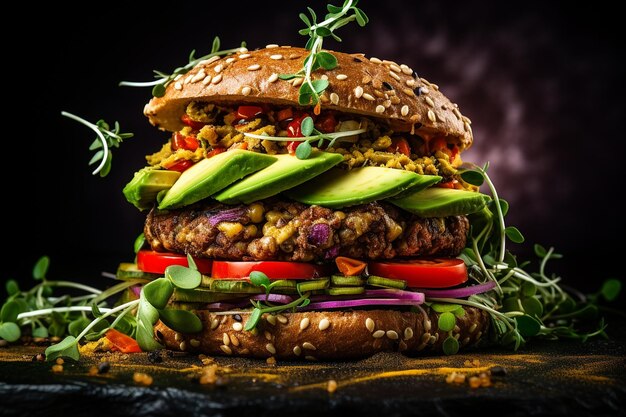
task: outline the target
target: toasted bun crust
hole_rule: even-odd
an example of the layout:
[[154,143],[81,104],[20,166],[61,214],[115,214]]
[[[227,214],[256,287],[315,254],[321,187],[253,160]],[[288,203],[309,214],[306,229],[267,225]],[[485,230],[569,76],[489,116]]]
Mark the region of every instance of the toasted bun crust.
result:
[[[329,311],[286,313],[274,316],[264,315],[253,332],[242,330],[250,314],[220,315],[201,310],[196,312],[202,321],[204,328],[200,334],[183,334],[177,333],[159,322],[155,328],[156,337],[170,349],[216,355],[285,359],[294,360],[350,359],[366,357],[382,351],[398,351],[408,355],[414,355],[424,352],[441,353],[443,341],[448,337],[448,332],[438,331],[438,314],[426,306],[423,313],[403,312],[388,310]],[[488,316],[483,310],[465,306],[465,315],[456,318],[456,326],[452,333],[457,339],[461,348],[475,345],[487,331],[489,324]]]
[[[315,80],[326,76],[330,84],[321,97],[322,108],[335,110],[387,120],[391,128],[399,132],[413,131],[426,137],[443,136],[451,143],[456,143],[463,149],[469,147],[473,140],[470,120],[460,113],[457,105],[452,103],[439,90],[438,86],[416,76],[408,66],[373,58],[367,59],[361,54],[351,54],[332,52],[339,62],[334,70],[317,69],[312,75]],[[199,100],[215,103],[263,103],[298,106],[299,82],[303,79],[281,80],[278,75],[296,73],[301,70],[303,62],[309,51],[293,47],[272,47],[251,51],[244,49],[239,53],[218,59],[203,61],[185,75],[169,85],[164,96],[160,98],[153,98],[146,106],[144,112],[152,124],[164,130],[175,131],[183,127],[180,118],[189,102]]]

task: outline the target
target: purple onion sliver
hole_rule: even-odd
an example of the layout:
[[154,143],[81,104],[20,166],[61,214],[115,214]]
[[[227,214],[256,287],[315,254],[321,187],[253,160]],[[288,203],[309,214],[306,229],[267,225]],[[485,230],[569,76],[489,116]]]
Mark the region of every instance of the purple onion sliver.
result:
[[327,242],[330,237],[331,230],[329,225],[325,223],[317,223],[312,226],[309,230],[308,242],[314,245],[321,245]]
[[244,207],[238,207],[232,209],[224,210],[212,216],[210,216],[208,220],[211,226],[215,226],[219,223],[225,221],[242,221],[248,210]]
[[[287,304],[293,301],[293,298],[287,295],[281,294],[269,294],[269,296],[267,296],[267,301],[270,302],[274,303]],[[250,299],[264,301],[266,300],[266,295],[264,294],[260,294],[250,297]]]
[[213,302],[215,303],[210,303],[205,306],[205,309],[211,311],[226,311],[234,309],[236,305],[230,303],[218,302]]
[[468,297],[472,295],[480,294],[491,290],[496,287],[496,283],[493,281],[489,281],[489,282],[482,284],[460,288],[450,289],[437,290],[425,289],[420,289],[417,291],[423,292],[426,297],[437,298],[463,298]]
[[336,258],[338,256],[340,247],[338,244],[337,246],[335,246],[326,251],[325,256],[324,254],[324,259],[327,260]]
[[142,286],[140,285],[135,285],[130,287],[131,290],[135,296],[140,297],[141,293]]
[[420,291],[408,291],[396,289],[375,289],[369,290],[369,289],[365,291],[365,297],[377,297],[394,298],[408,300],[424,300],[424,294]]
[[401,305],[405,306],[418,305],[423,303],[424,299],[423,296],[421,301],[416,300],[398,299],[389,298],[383,299],[363,299],[347,300],[331,301],[311,303],[306,307],[299,309],[303,311],[321,309],[326,309],[347,308],[374,305],[384,305],[397,306]]

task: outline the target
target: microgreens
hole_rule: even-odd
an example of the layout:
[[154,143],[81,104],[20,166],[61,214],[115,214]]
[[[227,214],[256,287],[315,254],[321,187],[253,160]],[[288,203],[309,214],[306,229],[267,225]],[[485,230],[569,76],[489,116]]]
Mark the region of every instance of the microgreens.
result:
[[305,47],[311,51],[303,61],[303,68],[295,74],[279,74],[280,79],[287,80],[298,78],[303,79],[299,92],[299,105],[315,105],[315,115],[320,113],[320,95],[325,91],[329,84],[327,80],[322,79],[312,80],[312,73],[318,69],[333,70],[337,65],[337,58],[329,52],[322,50],[324,38],[331,37],[341,43],[341,39],[335,34],[336,30],[355,20],[361,28],[368,23],[369,19],[365,13],[357,7],[358,0],[345,0],[341,7],[328,4],[327,8],[328,12],[322,21],[318,23],[316,13],[312,8],[308,7],[310,18],[304,13],[299,14],[300,19],[305,23],[306,27],[298,32],[309,37]]
[[333,147],[337,141],[342,138],[351,137],[366,132],[366,129],[360,129],[348,131],[342,131],[330,133],[323,133],[314,128],[312,117],[305,117],[301,123],[301,132],[304,137],[282,137],[256,134],[244,132],[245,136],[258,139],[276,141],[301,142],[296,149],[296,155],[298,159],[306,159],[310,156],[312,151],[311,142],[317,141],[317,146],[321,147],[325,140],[329,141],[327,147]]
[[260,301],[250,300],[250,301],[254,308],[244,327],[245,331],[251,331],[256,328],[258,322],[264,313],[278,313],[283,311],[292,310],[298,307],[304,307],[310,303],[309,292],[302,294],[301,292],[299,298],[287,304],[274,306],[269,304],[267,300],[271,291],[280,282],[275,280],[272,284],[267,276],[267,275],[259,271],[252,271],[249,276],[250,280],[254,285],[265,288],[266,292],[266,305]]
[[101,177],[107,176],[111,169],[112,155],[111,148],[116,147],[117,149],[124,140],[133,137],[133,133],[120,133],[120,126],[117,120],[114,124],[114,128],[112,130],[107,122],[101,119],[94,124],[82,118],[62,110],[61,114],[82,124],[93,130],[97,135],[96,139],[90,144],[89,150],[97,150],[91,159],[88,165],[92,165],[99,161],[101,162],[96,169],[92,172],[93,176],[99,173]]
[[226,50],[220,50],[220,39],[216,36],[213,40],[211,52],[208,54],[198,58],[195,57],[195,49],[190,53],[187,64],[181,67],[174,69],[171,74],[155,70],[154,71],[155,80],[146,82],[135,82],[123,81],[119,83],[120,86],[137,87],[152,87],[152,95],[155,97],[162,97],[165,93],[167,86],[188,72],[201,62],[216,56],[229,55],[238,52],[241,48],[245,48],[246,43],[242,42],[240,47]]

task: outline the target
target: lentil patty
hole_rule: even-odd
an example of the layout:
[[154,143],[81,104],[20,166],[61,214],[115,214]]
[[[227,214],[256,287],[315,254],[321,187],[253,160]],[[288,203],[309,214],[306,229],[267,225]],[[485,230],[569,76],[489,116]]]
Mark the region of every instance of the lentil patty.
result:
[[270,199],[248,205],[230,206],[215,202],[200,204],[177,210],[161,211],[154,209],[148,215],[144,231],[147,240],[154,250],[184,253],[199,257],[232,260],[276,260],[308,262],[313,261],[329,261],[341,255],[364,259],[389,259],[408,256],[457,256],[465,245],[470,223],[464,215],[442,218],[421,218],[386,204],[377,202],[350,207],[340,211],[317,206],[309,206],[291,201]]

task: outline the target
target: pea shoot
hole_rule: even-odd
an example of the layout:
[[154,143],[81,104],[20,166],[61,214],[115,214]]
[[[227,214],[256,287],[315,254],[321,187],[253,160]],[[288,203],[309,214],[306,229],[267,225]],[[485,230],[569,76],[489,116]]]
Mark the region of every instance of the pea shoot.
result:
[[102,177],[107,176],[111,169],[112,157],[111,148],[118,148],[125,138],[126,139],[133,137],[134,133],[120,133],[120,124],[116,121],[112,130],[108,123],[101,119],[94,124],[80,117],[68,112],[62,111],[61,114],[86,126],[94,131],[97,136],[88,149],[96,152],[88,163],[92,165],[100,161],[99,166],[91,173],[94,175],[98,174]]
[[188,58],[188,63],[173,70],[171,74],[156,70],[153,71],[156,79],[152,81],[144,82],[139,82],[123,81],[119,83],[120,86],[137,87],[152,87],[152,95],[155,97],[161,97],[165,95],[166,88],[172,83],[195,67],[198,63],[216,56],[230,55],[239,51],[247,45],[242,41],[240,47],[226,50],[220,50],[221,44],[220,38],[216,36],[213,40],[212,45],[211,52],[203,56],[196,58],[195,55],[196,51],[192,50]]

